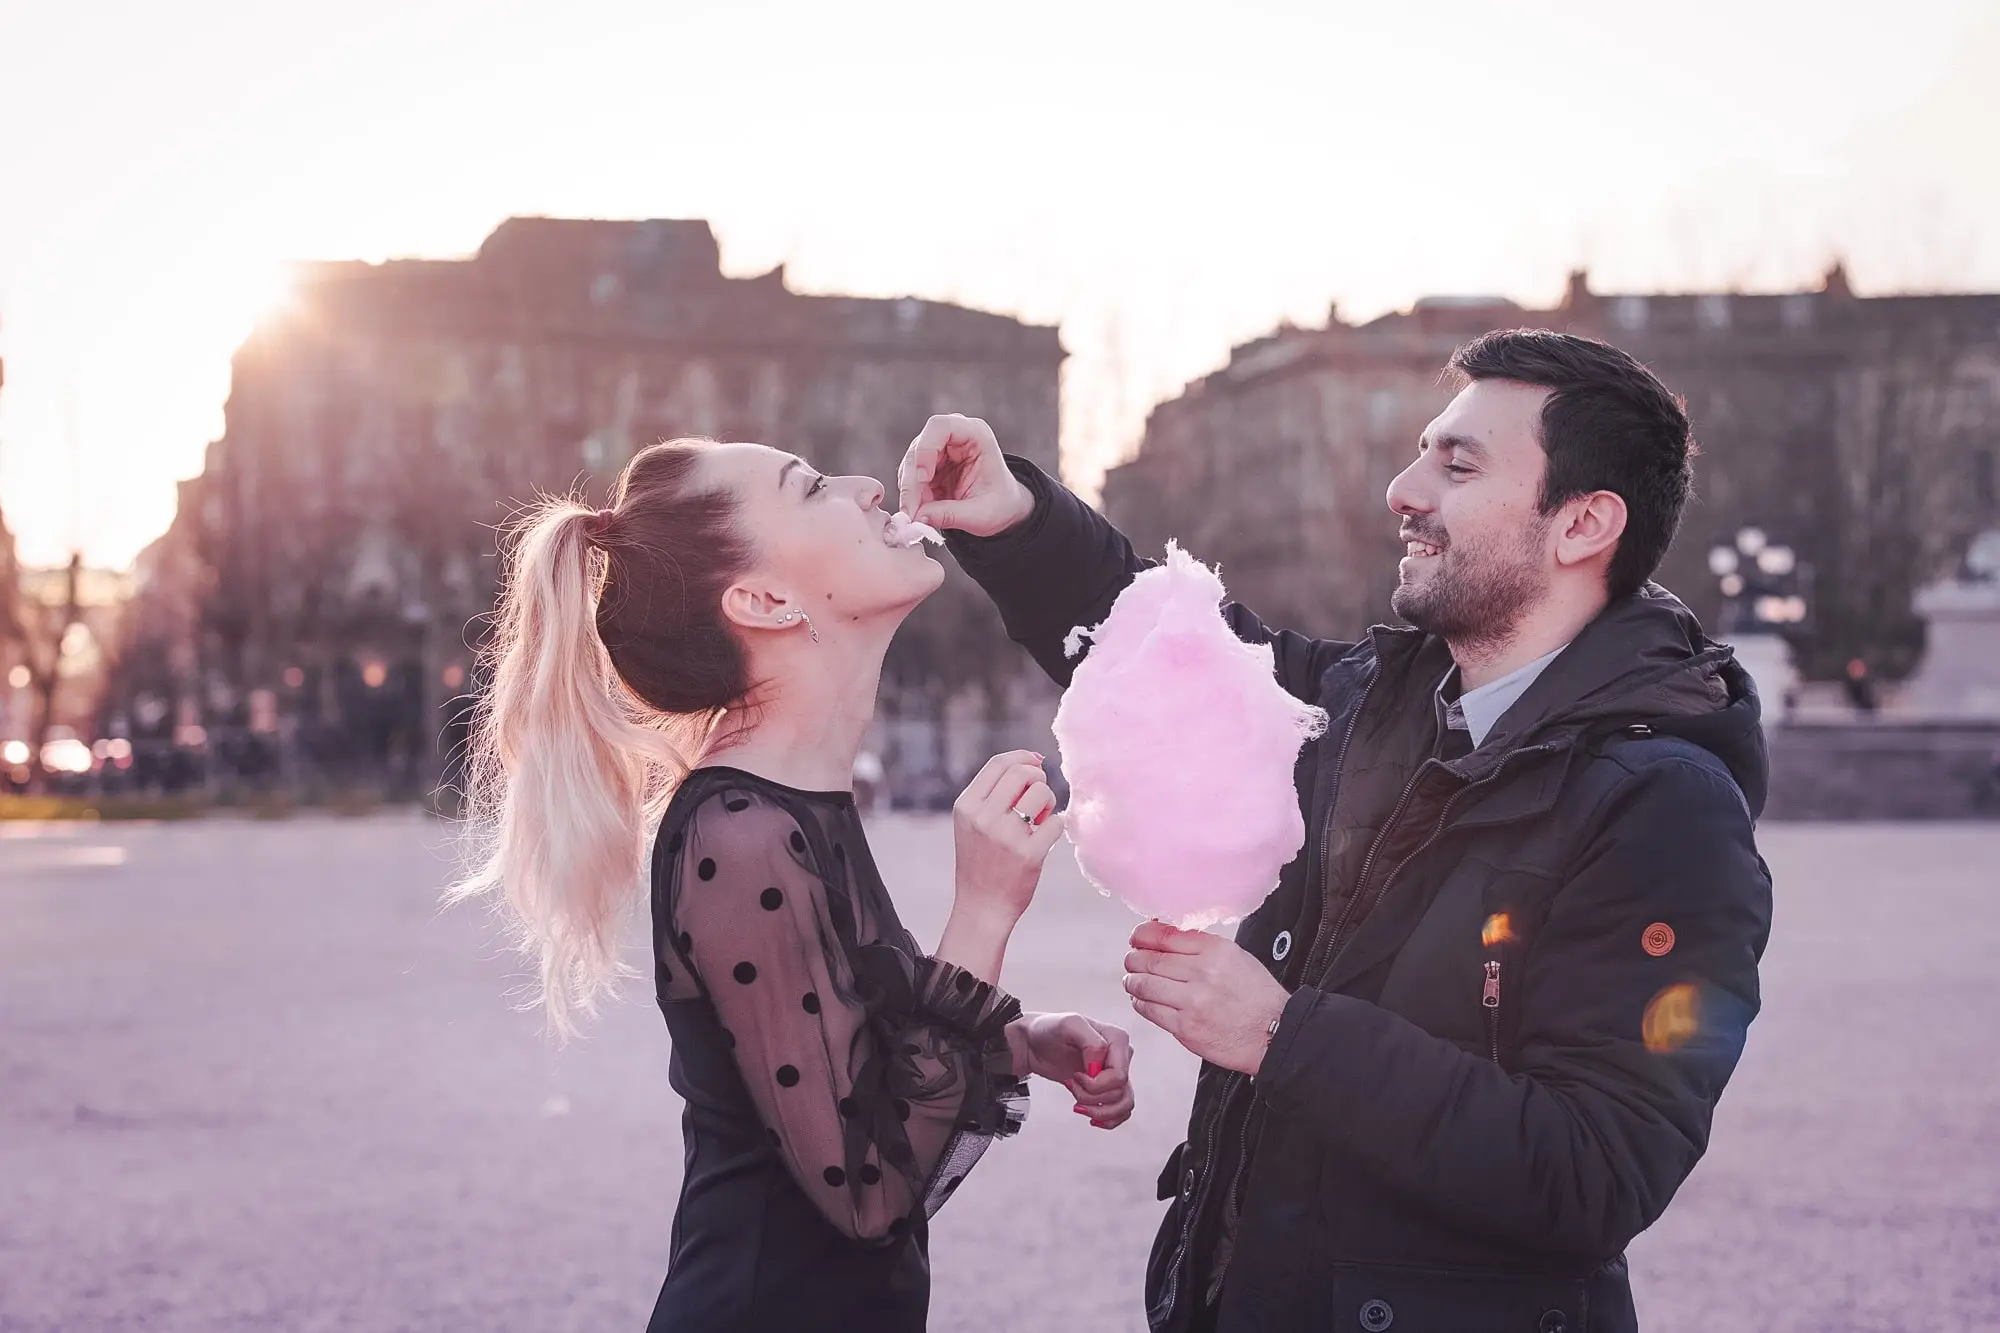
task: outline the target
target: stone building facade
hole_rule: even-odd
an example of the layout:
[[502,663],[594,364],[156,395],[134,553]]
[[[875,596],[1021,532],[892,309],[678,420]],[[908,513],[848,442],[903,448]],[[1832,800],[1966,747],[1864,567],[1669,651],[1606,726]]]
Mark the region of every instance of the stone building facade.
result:
[[[725,276],[706,222],[509,219],[467,260],[318,263],[301,269],[289,308],[257,329],[236,354],[224,434],[209,447],[202,475],[184,486],[174,527],[142,560],[143,594],[122,692],[164,728],[199,720],[213,745],[224,735],[282,737],[244,750],[319,772],[379,772],[411,785],[436,777],[441,726],[458,714],[496,583],[495,532],[521,500],[575,489],[598,502],[635,449],[681,434],[762,441],[795,450],[829,472],[863,472],[891,482],[902,449],[932,411],[983,414],[1012,447],[1056,467],[1061,349],[1057,330],[938,302],[803,295],[788,289],[782,269],[744,280]],[[957,573],[899,639],[884,688],[889,711],[935,728],[950,713],[1001,726],[1020,716],[1029,687],[993,616]],[[891,769],[956,768],[944,755],[897,753]]]
[[1323,329],[1286,328],[1234,350],[1229,363],[1152,411],[1137,459],[1109,473],[1103,497],[1109,515],[1148,548],[1176,536],[1197,555],[1220,562],[1232,592],[1273,620],[1325,633],[1351,633],[1386,616],[1399,547],[1384,497],[1389,480],[1411,459],[1419,433],[1454,392],[1439,374],[1453,347],[1491,328],[1542,327],[1599,337],[1631,351],[1685,399],[1703,452],[1697,463],[1697,499],[1659,577],[1714,624],[1722,598],[1705,552],[1749,525],[1793,546],[1812,573],[1811,617],[1795,641],[1809,674],[1829,674],[1854,655],[1869,658],[1880,675],[1906,672],[1922,651],[1922,629],[1910,605],[1917,587],[1951,568],[1976,532],[2000,519],[2000,294],[1858,298],[1836,267],[1819,290],[1777,294],[1620,295],[1594,292],[1579,272],[1558,307],[1536,311],[1503,300],[1441,298],[1355,326],[1331,316]]

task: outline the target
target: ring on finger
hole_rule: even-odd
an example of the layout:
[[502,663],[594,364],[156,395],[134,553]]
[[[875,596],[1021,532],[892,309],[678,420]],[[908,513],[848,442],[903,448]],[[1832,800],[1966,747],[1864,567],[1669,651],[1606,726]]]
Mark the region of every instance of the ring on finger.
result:
[[1025,811],[1018,808],[1011,808],[1010,813],[1020,819],[1024,825],[1030,828],[1034,827],[1035,823],[1034,817]]

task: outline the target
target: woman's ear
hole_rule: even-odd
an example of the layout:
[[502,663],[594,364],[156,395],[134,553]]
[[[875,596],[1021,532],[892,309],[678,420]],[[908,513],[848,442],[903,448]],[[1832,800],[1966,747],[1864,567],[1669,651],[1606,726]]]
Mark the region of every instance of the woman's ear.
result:
[[1609,559],[1626,527],[1628,512],[1625,500],[1615,493],[1601,490],[1579,498],[1565,507],[1558,531],[1556,558],[1559,564],[1567,566],[1586,563],[1601,556]]
[[728,586],[721,596],[721,608],[724,618],[731,624],[743,629],[783,629],[788,624],[782,619],[796,604],[781,591],[767,585],[748,581],[739,581]]

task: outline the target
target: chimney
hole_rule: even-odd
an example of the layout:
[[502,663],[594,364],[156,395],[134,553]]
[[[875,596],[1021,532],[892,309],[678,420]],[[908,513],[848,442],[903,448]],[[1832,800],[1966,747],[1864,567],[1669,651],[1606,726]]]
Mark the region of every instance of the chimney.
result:
[[1588,274],[1586,269],[1578,268],[1569,273],[1561,306],[1564,311],[1574,311],[1590,303],[1594,298],[1588,284]]

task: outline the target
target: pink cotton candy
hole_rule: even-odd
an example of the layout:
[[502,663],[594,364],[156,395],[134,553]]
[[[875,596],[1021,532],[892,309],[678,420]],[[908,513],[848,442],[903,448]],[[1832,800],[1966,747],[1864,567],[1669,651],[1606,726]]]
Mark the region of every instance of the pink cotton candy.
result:
[[1221,616],[1224,587],[1216,572],[1169,542],[1166,563],[1136,576],[1099,627],[1074,631],[1066,647],[1073,657],[1086,637],[1092,645],[1061,702],[1053,727],[1071,792],[1066,829],[1086,879],[1145,915],[1194,929],[1242,918],[1262,902],[1303,843],[1305,830],[1291,779],[1300,746],[1326,728],[1325,712],[1292,698],[1275,681],[1272,648],[1239,641]]

